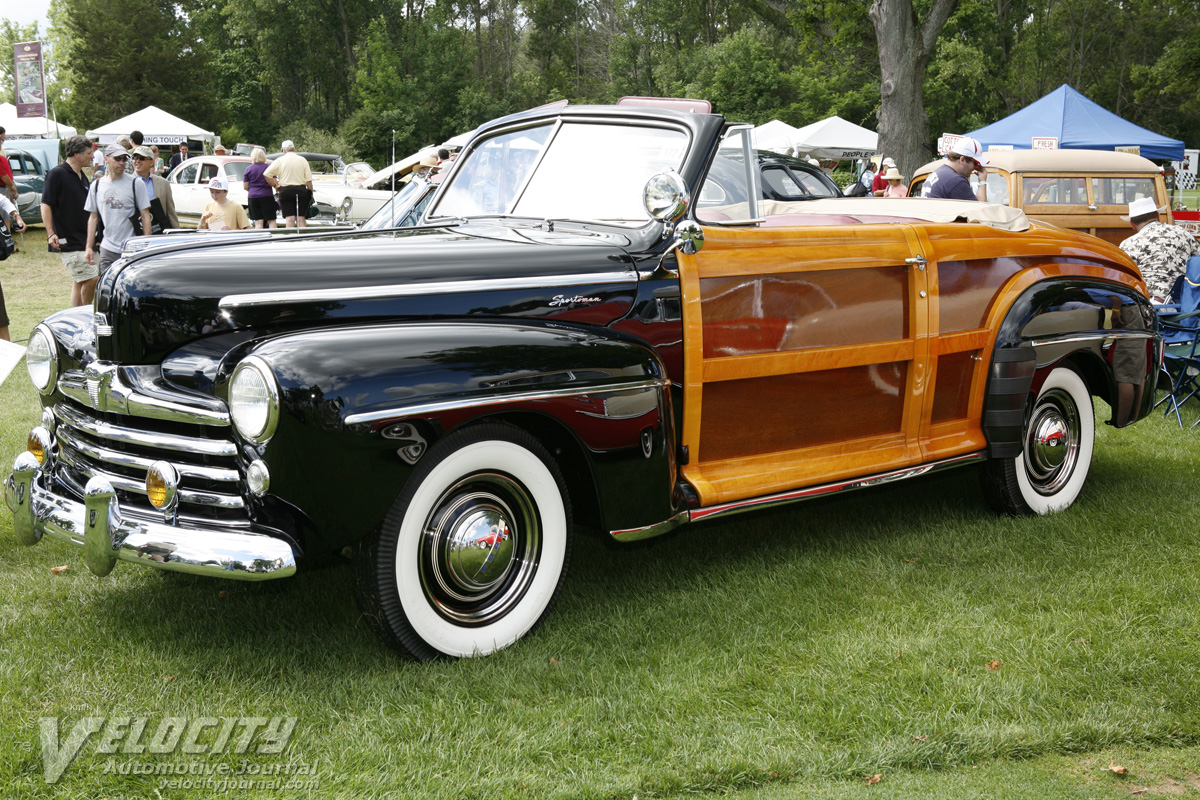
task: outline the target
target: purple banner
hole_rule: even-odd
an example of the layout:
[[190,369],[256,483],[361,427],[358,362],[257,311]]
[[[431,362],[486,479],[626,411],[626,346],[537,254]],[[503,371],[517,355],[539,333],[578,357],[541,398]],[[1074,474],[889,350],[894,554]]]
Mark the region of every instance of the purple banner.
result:
[[15,93],[17,113],[18,118],[39,117],[46,117],[46,100],[42,56],[42,46],[40,41],[14,44],[14,61]]

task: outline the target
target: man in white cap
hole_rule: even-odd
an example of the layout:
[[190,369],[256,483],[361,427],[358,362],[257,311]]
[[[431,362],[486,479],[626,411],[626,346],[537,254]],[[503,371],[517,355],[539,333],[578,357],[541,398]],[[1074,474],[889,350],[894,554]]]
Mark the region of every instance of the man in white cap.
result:
[[1180,275],[1185,274],[1188,259],[1194,255],[1200,255],[1200,245],[1194,237],[1181,228],[1159,222],[1159,213],[1164,209],[1156,206],[1153,198],[1138,198],[1128,205],[1128,216],[1122,218],[1129,220],[1135,233],[1119,245],[1135,262],[1142,274],[1153,302],[1162,304],[1169,298],[1174,283]]
[[[960,137],[955,143],[946,157],[946,163],[938,167],[925,181],[922,188],[922,197],[986,201],[986,180],[988,159],[983,153],[981,144],[975,139],[970,137]],[[975,172],[979,178],[979,188],[977,192],[972,192],[968,178]]]
[[222,177],[214,177],[209,181],[208,186],[212,202],[207,204],[198,225],[198,229],[225,230],[243,230],[251,228],[252,224],[244,208],[228,198],[228,185]]
[[146,186],[150,200],[152,221],[158,224],[163,229],[180,227],[173,200],[171,185],[168,181],[152,172],[155,159],[152,149],[144,144],[133,148],[132,154],[135,176]]
[[[111,144],[104,149],[106,174],[92,183],[84,207],[89,214],[84,260],[89,264],[97,263],[94,256],[96,234],[101,220],[103,224],[103,238],[99,246],[98,272],[102,276],[109,266],[119,258],[126,241],[137,234],[149,235],[152,227],[148,196],[145,185],[125,174],[128,158],[126,150],[118,144]],[[135,230],[133,220],[134,216],[141,222],[140,230]]]
[[307,211],[311,202],[313,185],[311,169],[306,159],[296,153],[293,140],[283,140],[281,147],[283,154],[270,165],[264,173],[264,178],[278,191],[280,204],[286,227],[306,227]]

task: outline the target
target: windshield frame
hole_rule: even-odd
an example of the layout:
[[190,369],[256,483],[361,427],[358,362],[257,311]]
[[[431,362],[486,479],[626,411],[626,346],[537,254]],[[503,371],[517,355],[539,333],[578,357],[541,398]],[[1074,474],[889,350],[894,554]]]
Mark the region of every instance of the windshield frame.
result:
[[[457,220],[492,219],[536,219],[556,222],[569,222],[616,227],[625,230],[638,229],[661,223],[646,214],[644,218],[618,221],[611,219],[551,216],[539,217],[518,209],[526,192],[560,133],[566,125],[605,125],[618,127],[669,130],[683,135],[684,141],[678,161],[672,168],[679,172],[687,164],[696,144],[694,133],[688,126],[671,120],[649,118],[633,119],[586,114],[521,120],[513,124],[489,130],[486,136],[473,139],[454,161],[453,167],[438,190],[431,206],[424,213],[422,223],[436,223]],[[453,183],[458,180],[464,164],[469,163],[483,146],[496,138],[551,124],[551,129],[537,157],[515,193],[511,205],[514,213],[458,215],[442,211],[442,207]]]

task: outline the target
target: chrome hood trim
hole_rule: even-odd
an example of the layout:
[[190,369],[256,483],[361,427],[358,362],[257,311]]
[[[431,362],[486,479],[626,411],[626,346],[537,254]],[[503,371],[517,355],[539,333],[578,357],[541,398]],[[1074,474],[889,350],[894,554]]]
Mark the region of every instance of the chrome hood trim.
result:
[[340,289],[302,290],[228,295],[220,299],[218,307],[225,309],[288,304],[300,302],[319,302],[393,298],[469,292],[480,292],[538,288],[553,286],[607,285],[635,282],[639,279],[634,270],[619,273],[605,272],[601,273],[518,277],[369,286]]

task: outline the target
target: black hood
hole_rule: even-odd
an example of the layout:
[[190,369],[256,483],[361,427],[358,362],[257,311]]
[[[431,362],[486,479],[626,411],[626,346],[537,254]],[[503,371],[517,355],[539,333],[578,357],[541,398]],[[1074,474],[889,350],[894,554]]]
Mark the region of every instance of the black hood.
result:
[[113,330],[100,344],[100,358],[127,364],[151,364],[202,339],[230,342],[277,332],[357,319],[365,321],[428,320],[469,316],[569,320],[604,325],[626,314],[630,307],[637,280],[622,238],[586,232],[559,232],[492,224],[383,234],[306,237],[278,236],[265,240],[157,246],[130,259],[120,270],[105,276],[97,306]]

